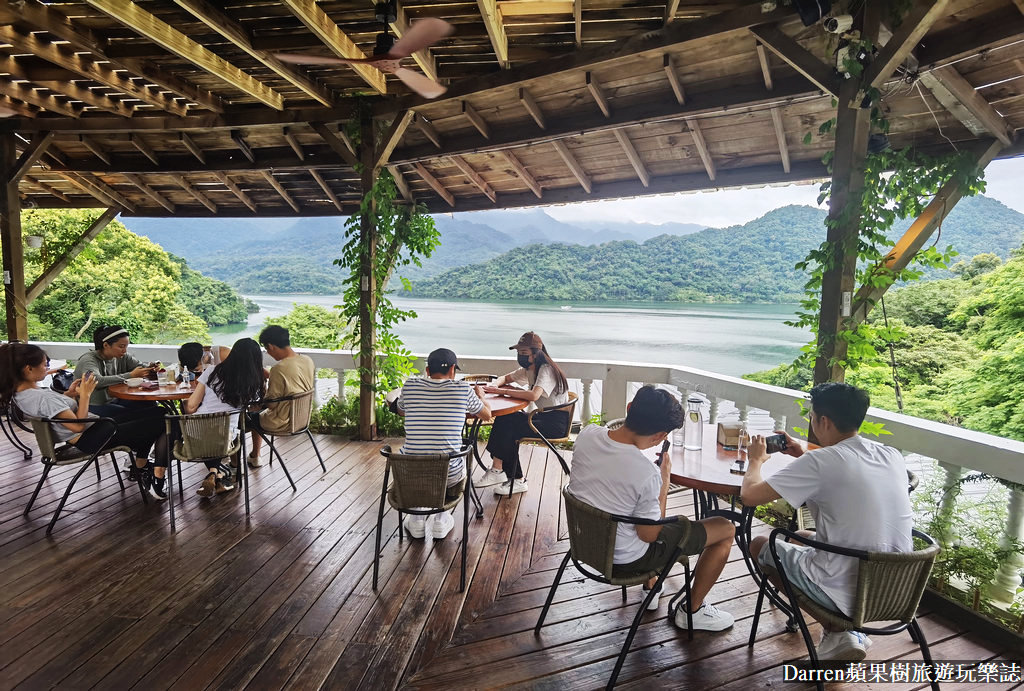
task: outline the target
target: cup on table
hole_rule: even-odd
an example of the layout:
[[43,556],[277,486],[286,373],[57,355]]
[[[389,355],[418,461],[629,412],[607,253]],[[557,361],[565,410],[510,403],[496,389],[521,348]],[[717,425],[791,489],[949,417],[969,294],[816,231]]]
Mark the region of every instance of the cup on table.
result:
[[157,379],[158,385],[163,386],[169,384],[168,378],[168,374],[165,368],[157,371]]
[[737,436],[737,461],[745,461],[747,457],[750,440],[750,437],[747,430],[747,424],[741,421]]

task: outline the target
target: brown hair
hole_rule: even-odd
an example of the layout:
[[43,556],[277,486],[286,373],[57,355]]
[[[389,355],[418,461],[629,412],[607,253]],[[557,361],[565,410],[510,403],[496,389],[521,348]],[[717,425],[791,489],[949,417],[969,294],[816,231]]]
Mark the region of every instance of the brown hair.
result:
[[19,384],[23,381],[22,372],[25,367],[34,367],[46,360],[47,354],[38,346],[17,342],[12,342],[0,345],[0,406],[6,408],[12,400]]
[[[537,372],[542,364],[547,364],[551,366],[555,374],[556,384],[553,394],[560,394],[568,392],[568,386],[567,379],[557,363],[552,359],[539,335],[531,331],[522,335],[516,345],[510,347],[510,349],[529,348],[534,356],[534,371]],[[543,354],[543,359],[537,358],[538,354]]]

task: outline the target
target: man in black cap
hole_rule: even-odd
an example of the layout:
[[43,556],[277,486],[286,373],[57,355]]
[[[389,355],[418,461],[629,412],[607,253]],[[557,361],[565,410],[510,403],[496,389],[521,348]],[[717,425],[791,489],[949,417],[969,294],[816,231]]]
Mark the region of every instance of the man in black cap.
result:
[[[459,369],[455,353],[444,347],[430,353],[427,360],[426,377],[409,378],[403,386],[396,407],[399,414],[405,417],[406,440],[399,453],[414,455],[443,453],[460,450],[462,443],[462,429],[467,415],[474,415],[487,422],[493,417],[489,408],[483,401],[482,389],[472,387],[467,382],[455,380],[455,371]],[[450,511],[430,516],[432,536],[437,540],[446,537],[455,525]],[[455,493],[465,476],[465,463],[463,457],[451,460],[448,477],[449,492]],[[426,522],[423,516],[407,515],[403,525],[412,537],[421,538],[425,536]]]

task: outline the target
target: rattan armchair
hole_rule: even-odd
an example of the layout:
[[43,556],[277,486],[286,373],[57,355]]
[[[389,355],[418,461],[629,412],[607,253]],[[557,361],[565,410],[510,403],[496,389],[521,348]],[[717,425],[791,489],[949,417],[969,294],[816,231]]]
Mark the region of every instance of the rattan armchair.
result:
[[[560,565],[535,628],[535,635],[539,635],[563,573],[570,559],[583,576],[602,583],[622,586],[622,601],[626,602],[626,586],[645,584],[651,578],[657,578],[655,586],[648,592],[634,618],[606,688],[613,688],[647,606],[660,590],[664,581],[682,553],[681,547],[676,546],[665,566],[660,570],[625,578],[613,576],[613,561],[617,527],[620,522],[635,525],[660,525],[678,522],[679,516],[655,520],[611,514],[600,510],[575,497],[565,488],[562,493],[566,514],[569,537],[569,549]],[[688,605],[689,599],[690,573],[688,559],[683,560],[685,579],[683,589],[687,612],[688,636],[693,639],[692,618]]]
[[291,395],[261,400],[261,406],[265,408],[272,404],[288,406],[288,416],[289,426],[281,431],[257,430],[261,438],[269,445],[270,453],[270,466],[272,464],[275,453],[294,492],[296,487],[288,471],[280,452],[275,446],[274,441],[275,437],[286,437],[306,434],[313,447],[323,471],[326,472],[326,467],[318,448],[315,439],[309,429],[309,424],[311,419],[314,390],[309,390]]
[[[805,611],[833,631],[855,631],[875,635],[893,635],[906,630],[920,647],[925,663],[933,664],[926,638],[916,620],[916,613],[933,565],[941,547],[929,536],[914,529],[913,536],[925,543],[924,548],[910,552],[875,552],[841,547],[809,539],[789,530],[775,528],[770,535],[765,548],[770,549],[774,567],[765,568],[766,575],[779,581],[792,606],[793,612],[807,648],[812,665],[819,666],[817,653],[801,610]],[[780,536],[825,552],[847,556],[859,560],[853,611],[850,616],[823,607],[792,584],[780,563],[775,542]],[[762,605],[768,586],[768,579],[762,579],[748,644],[752,647],[755,640]],[[867,626],[879,622],[895,622],[882,626]],[[932,680],[931,687],[938,691],[939,684]],[[824,689],[822,682],[817,682],[818,689]]]
[[[182,481],[181,462],[209,462],[231,457],[238,459],[238,473],[244,489],[246,517],[250,516],[249,492],[245,459],[245,416],[239,409],[220,412],[194,415],[170,415],[165,418],[167,438],[175,440],[170,452],[177,462],[180,501],[184,501]],[[168,461],[167,474],[167,491],[169,495],[173,492],[171,465]],[[170,517],[172,533],[175,529],[174,501],[170,498]],[[236,430],[231,420],[233,415],[238,415],[238,425]]]
[[20,439],[17,434],[17,428],[27,432],[32,432],[32,429],[22,417],[19,410],[13,405],[7,405],[0,412],[0,427],[7,438],[16,448],[22,452],[25,460],[30,460],[32,456],[32,449]]
[[[553,444],[569,442],[575,408],[578,397],[574,392],[568,392],[568,401],[564,404],[535,409],[527,415],[527,421],[536,436],[519,439],[517,443],[532,442],[540,442],[547,446],[550,451],[554,453],[566,475],[570,475],[570,469],[568,464]],[[551,413],[557,411],[565,411],[567,415],[565,427],[561,434],[557,437],[547,437],[537,429],[534,423],[535,415]],[[510,497],[512,489],[510,485]]]
[[385,508],[385,499],[398,513],[398,529],[399,541],[403,539],[403,514],[421,515],[425,516],[453,510],[461,498],[463,503],[463,525],[460,592],[464,591],[466,574],[469,506],[472,483],[470,468],[465,468],[465,476],[458,490],[462,496],[448,499],[447,484],[450,461],[456,458],[467,459],[471,447],[466,446],[457,452],[443,453],[428,455],[406,455],[391,451],[390,445],[384,445],[380,451],[386,462],[377,523],[373,570],[373,590],[377,591],[381,537]]
[[[24,511],[24,516],[28,515],[39,493],[53,467],[83,464],[69,483],[46,529],[46,533],[50,534],[73,488],[81,476],[90,465],[95,465],[98,482],[100,478],[99,458],[102,455],[109,454],[114,468],[114,473],[123,492],[125,487],[115,460],[115,452],[127,452],[134,465],[134,451],[126,446],[107,446],[115,434],[114,421],[110,418],[93,418],[75,419],[53,418],[31,418],[31,424],[40,452],[40,460],[44,467],[42,475]],[[57,440],[52,425],[68,422],[90,425],[103,422],[111,424],[111,431],[97,451],[91,453],[80,450],[69,444],[60,444]],[[144,502],[148,502],[145,490],[140,481],[139,486]]]

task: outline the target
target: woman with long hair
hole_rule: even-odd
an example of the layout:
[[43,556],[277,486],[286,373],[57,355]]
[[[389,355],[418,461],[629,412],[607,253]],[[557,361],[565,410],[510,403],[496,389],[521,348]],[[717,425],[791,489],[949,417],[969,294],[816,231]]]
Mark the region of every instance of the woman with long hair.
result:
[[[166,443],[162,410],[156,406],[129,411],[114,421],[102,420],[93,423],[77,422],[72,420],[100,417],[90,411],[90,400],[99,382],[91,370],[72,383],[66,392],[61,393],[38,387],[46,375],[50,358],[39,346],[13,342],[0,345],[0,405],[6,406],[12,403],[25,415],[31,418],[54,418],[68,422],[50,423],[57,440],[69,444],[86,453],[93,453],[103,447],[124,445],[134,450],[135,463],[129,474],[130,480],[141,480],[151,496],[159,500],[165,499]],[[156,448],[154,462],[147,461],[149,453],[154,444]]]
[[156,407],[150,402],[113,401],[106,389],[111,385],[123,383],[129,378],[145,377],[152,370],[127,352],[130,340],[128,330],[118,325],[103,325],[94,330],[93,335],[94,349],[86,352],[77,360],[74,378],[81,379],[86,372],[91,372],[96,380],[95,390],[92,395],[90,410],[97,415],[117,417],[134,406]]
[[[263,398],[265,374],[262,362],[262,351],[258,343],[250,338],[242,338],[235,342],[228,356],[215,367],[205,369],[199,378],[195,389],[185,404],[185,413],[190,414],[202,414],[244,409]],[[231,468],[221,465],[218,460],[206,463],[208,471],[197,494],[203,498],[235,489]],[[231,417],[231,429],[237,429],[238,413]]]
[[[520,468],[518,440],[535,435],[528,423],[527,414],[535,409],[561,405],[568,402],[568,385],[565,375],[549,354],[541,338],[532,331],[524,334],[509,350],[516,350],[519,368],[498,378],[492,385],[484,388],[485,392],[530,401],[529,406],[523,411],[496,417],[486,449],[492,457],[492,466],[480,481],[473,483],[479,487],[493,486],[496,495],[526,492],[529,488]],[[533,423],[545,435],[561,435],[566,427],[569,412],[561,410],[534,415]]]

